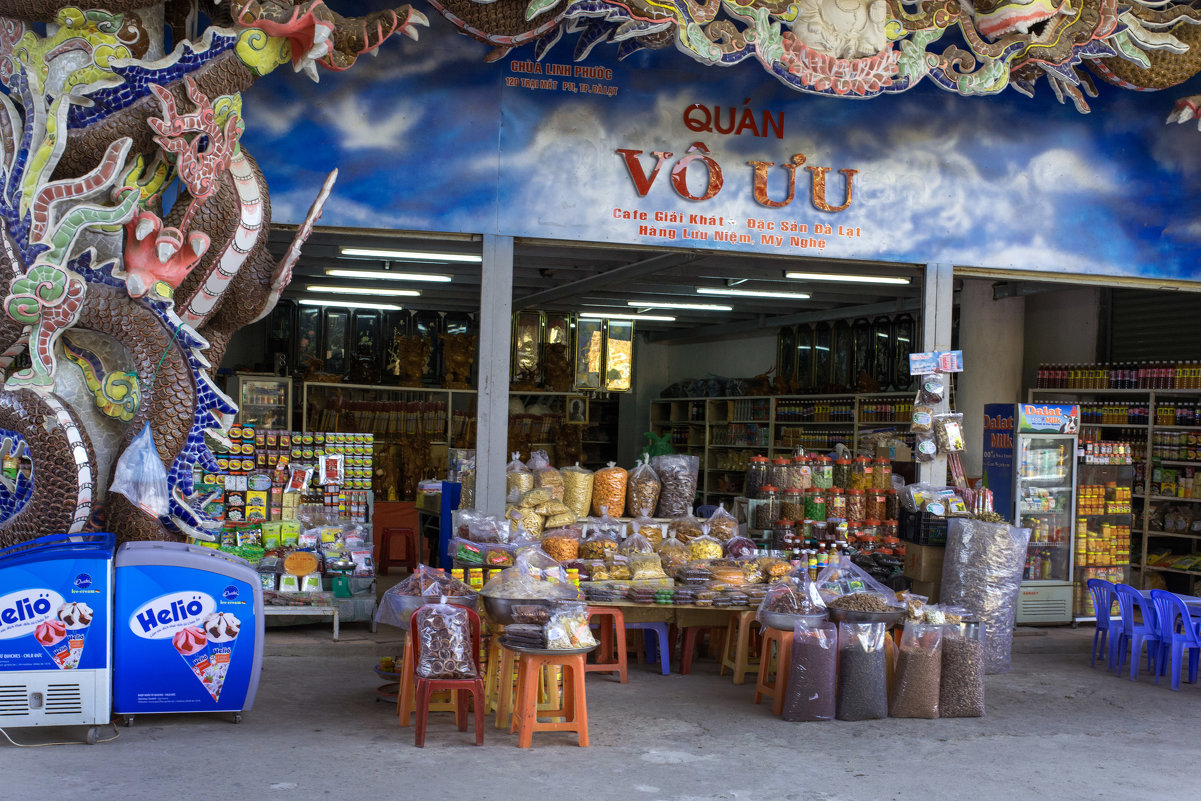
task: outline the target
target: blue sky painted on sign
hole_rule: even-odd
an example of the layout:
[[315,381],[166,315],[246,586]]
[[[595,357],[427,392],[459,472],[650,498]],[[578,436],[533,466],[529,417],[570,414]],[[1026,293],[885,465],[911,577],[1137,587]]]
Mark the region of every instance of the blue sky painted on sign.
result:
[[[1176,97],[1201,91],[1201,81],[1160,93],[1135,93],[1102,84],[1088,116],[1055,102],[1045,82],[1034,101],[1011,90],[992,98],[960,98],[926,84],[900,95],[857,101],[806,96],[781,86],[752,61],[727,68],[702,66],[674,49],[638,54],[618,64],[601,45],[583,65],[612,67],[617,95],[611,98],[502,86],[512,60],[532,58],[532,48],[519,49],[497,64],[483,63],[488,47],[457,33],[434,14],[420,41],[395,40],[342,75],[323,72],[319,86],[298,75],[273,74],[248,93],[246,146],[258,158],[271,186],[275,221],[298,222],[328,169],[339,166],[340,178],[321,223],[339,226],[503,233],[584,241],[734,248],[766,252],[1056,271],[1120,273],[1201,279],[1201,216],[1195,211],[1201,191],[1201,134],[1195,126],[1162,125]],[[706,143],[725,174],[722,192],[706,202],[690,202],[674,193],[666,166],[645,199],[638,197],[616,148],[642,148],[648,173],[653,149],[681,155],[697,139]],[[785,209],[768,209],[753,201],[749,160],[784,162],[794,153],[805,153],[808,164],[832,167],[827,197],[838,204],[844,187],[838,168],[858,169],[852,206],[838,214],[820,213],[807,203],[808,173],[799,171],[797,199]],[[752,245],[672,241],[638,235],[637,224],[613,219],[613,208],[674,211],[724,217],[731,232],[753,234]],[[784,139],[690,132],[681,117],[691,103],[741,108],[785,114]],[[746,218],[860,228],[859,238],[826,237],[823,251],[766,247],[745,225]],[[572,41],[563,40],[542,63],[571,64]],[[783,197],[783,171],[776,167],[769,186],[772,199]]]

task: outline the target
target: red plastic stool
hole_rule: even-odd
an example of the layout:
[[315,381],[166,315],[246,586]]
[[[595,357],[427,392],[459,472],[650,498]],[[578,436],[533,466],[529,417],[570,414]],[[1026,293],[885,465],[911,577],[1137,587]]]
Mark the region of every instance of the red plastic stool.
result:
[[[420,546],[416,532],[413,528],[394,528],[383,528],[380,535],[379,554],[379,560],[377,566],[378,575],[387,575],[389,566],[393,564],[402,565],[407,568],[410,572],[414,571],[421,556]],[[403,560],[394,558],[392,552],[392,540],[397,537],[402,538],[405,545]]]
[[[773,699],[772,708],[775,715],[782,715],[791,662],[794,633],[765,627],[763,631],[763,639],[753,703],[758,704],[763,697],[767,696]],[[773,646],[776,652],[774,662],[774,679],[769,680],[769,676],[773,673],[772,665],[773,661],[772,654]]]
[[725,633],[725,627],[699,626],[684,627],[681,648],[680,671],[682,675],[690,675],[693,658],[698,636],[708,630],[710,637],[709,651],[721,655],[721,646]]
[[[620,683],[628,683],[628,659],[624,616],[620,609],[600,606],[587,606],[590,620],[594,618],[612,618],[612,624],[607,620],[598,621],[600,629],[600,646],[598,650],[598,662],[584,665],[585,673],[591,672],[618,673]],[[616,656],[614,660],[614,643],[616,647]]]

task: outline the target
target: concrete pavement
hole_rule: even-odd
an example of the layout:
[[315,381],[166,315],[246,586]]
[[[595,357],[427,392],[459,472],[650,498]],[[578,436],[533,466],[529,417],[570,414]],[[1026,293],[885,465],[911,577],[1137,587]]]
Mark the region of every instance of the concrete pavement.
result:
[[[396,632],[347,626],[342,643],[329,642],[329,627],[270,633],[258,701],[239,726],[220,716],[141,717],[112,743],[28,749],[0,745],[0,799],[35,801],[65,798],[134,801],[200,797],[224,799],[362,799],[411,798],[427,801],[554,797],[659,801],[818,799],[833,801],[897,799],[959,799],[1011,801],[1016,797],[1067,799],[1192,797],[1186,770],[1195,758],[1201,687],[1187,685],[1177,694],[1144,675],[1136,684],[1086,664],[1091,630],[1037,630],[1016,638],[1012,673],[987,678],[988,715],[982,719],[785,723],[751,702],[754,685],[735,686],[705,660],[692,676],[661,676],[635,666],[627,686],[594,674],[588,680],[591,749],[579,749],[572,734],[538,734],[530,752],[516,748],[516,736],[488,727],[484,748],[473,746],[473,735],[456,731],[449,714],[435,715],[424,750],[413,747],[413,728],[397,728],[393,705],[374,700],[379,679],[371,669],[380,653],[398,653]],[[44,741],[64,732],[17,730],[12,733],[24,741]]]

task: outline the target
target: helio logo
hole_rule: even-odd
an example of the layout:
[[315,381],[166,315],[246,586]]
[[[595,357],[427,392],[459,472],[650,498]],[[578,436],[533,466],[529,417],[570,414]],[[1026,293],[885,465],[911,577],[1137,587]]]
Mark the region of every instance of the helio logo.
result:
[[214,612],[216,605],[214,599],[207,594],[196,592],[178,592],[157,597],[138,608],[129,618],[129,627],[137,636],[147,639],[164,639],[172,637],[175,633],[190,626],[197,626],[210,614]]
[[31,634],[37,626],[51,618],[63,603],[63,597],[55,591],[45,588],[32,588],[11,593],[0,598],[0,639],[10,639]]

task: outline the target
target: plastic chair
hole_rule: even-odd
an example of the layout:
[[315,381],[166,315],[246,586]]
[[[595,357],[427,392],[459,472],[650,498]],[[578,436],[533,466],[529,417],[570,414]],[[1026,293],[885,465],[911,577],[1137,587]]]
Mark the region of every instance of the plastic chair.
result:
[[744,683],[746,675],[758,661],[750,659],[750,640],[756,611],[747,611],[731,614],[727,628],[719,672],[719,675],[724,675],[727,669],[731,670],[733,683],[739,685]]
[[590,664],[586,663],[584,669],[586,673],[590,672],[617,673],[620,683],[628,683],[628,657],[626,639],[626,625],[622,611],[614,607],[588,606],[589,620],[598,626],[600,635],[600,646],[597,652],[597,662]]
[[[759,666],[753,702],[757,705],[764,696],[772,698],[772,710],[774,715],[782,715],[788,680],[790,673],[794,633],[764,627]],[[775,651],[774,661],[772,656],[773,647]]]
[[[389,566],[393,564],[403,565],[410,572],[414,571],[421,556],[420,544],[414,528],[389,527],[382,529],[380,536],[379,557],[377,570],[380,575],[387,575]],[[400,538],[404,543],[404,558],[393,558],[393,542],[394,538]]]
[[[1142,595],[1140,591],[1127,584],[1114,584],[1121,614],[1121,630],[1117,652],[1117,667],[1119,674],[1125,661],[1127,641],[1130,645],[1130,680],[1137,680],[1138,666],[1144,642],[1147,646],[1148,669],[1156,671],[1162,643],[1160,637],[1155,605]],[[1135,622],[1135,610],[1140,613],[1141,621]]]
[[1189,683],[1197,683],[1199,666],[1201,666],[1201,636],[1186,604],[1178,596],[1163,590],[1153,589],[1150,594],[1156,610],[1160,627],[1160,637],[1162,644],[1159,669],[1156,674],[1156,684],[1167,667],[1170,654],[1172,675],[1171,690],[1180,691],[1183,651],[1187,648],[1189,652]]
[[1117,645],[1121,632],[1121,617],[1115,619],[1109,616],[1116,596],[1113,583],[1100,579],[1094,578],[1087,581],[1087,586],[1092,598],[1096,623],[1092,650],[1090,654],[1090,666],[1095,666],[1097,656],[1107,657],[1108,669],[1115,670],[1117,662]]
[[[475,678],[457,678],[453,679],[416,677],[417,701],[415,743],[417,747],[424,747],[426,731],[430,709],[430,698],[434,690],[448,690],[457,693],[456,721],[460,731],[467,731],[467,699],[470,692],[474,711],[477,747],[484,744],[484,715],[485,695],[483,678],[479,676],[478,666],[481,638],[481,623],[478,614],[472,610],[464,608],[470,624],[472,645],[471,658],[475,674]],[[416,609],[410,619],[410,629],[414,655],[414,664],[419,664],[421,641],[417,616],[421,611]]]
[[644,630],[648,661],[654,660],[650,653],[651,633],[655,634],[657,638],[657,651],[662,675],[670,675],[670,665],[672,648],[670,644],[668,626],[667,622],[642,622],[638,623],[625,623],[625,630]]
[[725,627],[703,626],[689,626],[684,628],[681,643],[680,670],[682,676],[691,674],[692,662],[698,638],[705,631],[709,631],[709,653],[716,653],[720,659],[725,631]]

